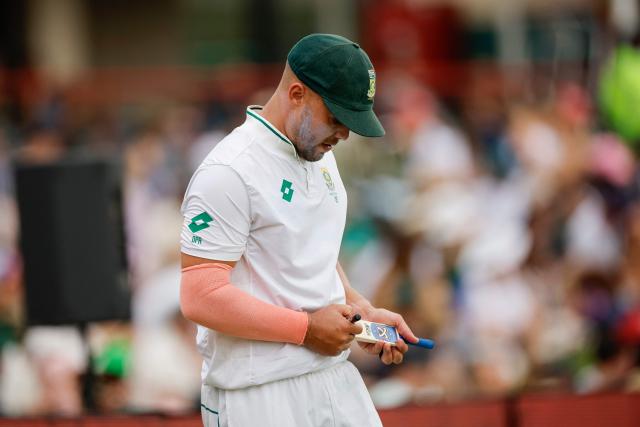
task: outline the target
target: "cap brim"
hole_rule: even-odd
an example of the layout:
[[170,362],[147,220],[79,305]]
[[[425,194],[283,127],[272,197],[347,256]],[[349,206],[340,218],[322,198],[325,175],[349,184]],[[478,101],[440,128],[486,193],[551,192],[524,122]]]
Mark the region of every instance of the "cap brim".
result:
[[324,103],[336,119],[352,131],[360,135],[367,137],[380,137],[385,135],[385,130],[372,109],[371,110],[357,111],[347,109],[329,100],[323,98]]

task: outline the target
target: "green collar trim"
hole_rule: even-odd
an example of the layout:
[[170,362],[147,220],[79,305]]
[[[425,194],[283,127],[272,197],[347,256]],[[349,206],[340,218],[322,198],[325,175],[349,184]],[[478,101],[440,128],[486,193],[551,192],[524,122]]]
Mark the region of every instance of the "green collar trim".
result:
[[290,140],[274,127],[266,120],[258,114],[253,111],[253,109],[257,109],[262,107],[251,106],[246,109],[247,114],[259,121],[261,123],[282,141],[288,144],[293,148],[293,144]]

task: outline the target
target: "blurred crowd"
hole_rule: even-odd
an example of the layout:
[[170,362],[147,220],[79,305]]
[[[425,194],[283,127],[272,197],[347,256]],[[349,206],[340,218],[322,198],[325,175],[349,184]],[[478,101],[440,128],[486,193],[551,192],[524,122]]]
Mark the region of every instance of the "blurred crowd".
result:
[[[179,235],[182,224],[180,204],[189,177],[207,153],[223,136],[217,112],[209,118],[206,109],[190,105],[172,105],[150,114],[142,107],[133,114],[129,111],[91,117],[79,124],[69,123],[77,115],[67,113],[65,101],[57,96],[45,96],[27,121],[29,126],[19,127],[6,116],[0,118],[0,296],[0,413],[7,415],[79,415],[86,409],[101,413],[124,412],[193,412],[199,405],[201,360],[195,348],[195,326],[181,316],[179,306],[180,261]],[[131,320],[92,323],[84,331],[75,326],[26,326],[23,265],[19,247],[19,218],[15,190],[14,165],[54,165],[69,160],[80,162],[87,160],[103,160],[122,170],[123,208],[128,264],[128,283],[132,291]]]
[[[407,404],[509,396],[519,393],[554,391],[588,393],[606,390],[640,391],[640,168],[632,149],[617,135],[607,130],[591,93],[580,81],[557,82],[549,96],[533,101],[494,95],[479,82],[461,99],[446,99],[397,69],[379,73],[377,108],[388,134],[378,141],[352,136],[336,148],[336,156],[349,196],[349,215],[340,258],[353,285],[375,304],[401,313],[417,335],[434,339],[438,346],[432,351],[411,348],[402,365],[387,367],[352,346],[352,360],[360,367],[378,408]],[[198,407],[200,361],[195,349],[194,326],[181,317],[178,303],[180,204],[189,177],[207,153],[228,131],[243,121],[245,104],[177,103],[151,111],[123,108],[73,121],[63,97],[44,96],[26,126],[20,126],[3,112],[0,122],[0,413],[10,415],[79,414],[88,400],[97,412],[183,412]],[[18,243],[19,217],[15,201],[13,163],[46,164],[68,159],[102,158],[122,165],[129,279],[133,294],[131,322],[98,322],[83,332],[74,327],[24,327],[22,264]],[[246,104],[265,102],[268,91],[246,100]]]
[[[418,335],[434,338],[439,346],[433,351],[411,349],[402,367],[386,368],[354,351],[354,356],[371,382],[371,392],[377,407],[392,407],[404,404],[553,391],[587,393],[611,390],[640,390],[640,251],[640,176],[634,153],[624,141],[606,129],[591,96],[582,85],[569,81],[559,83],[547,101],[529,102],[487,98],[480,91],[463,99],[454,113],[427,88],[404,79],[399,86],[386,88],[388,138],[382,142],[345,143],[338,160],[353,190],[351,228],[346,231],[344,252],[352,282],[376,304],[402,313]],[[389,167],[390,158],[398,160],[392,171]]]

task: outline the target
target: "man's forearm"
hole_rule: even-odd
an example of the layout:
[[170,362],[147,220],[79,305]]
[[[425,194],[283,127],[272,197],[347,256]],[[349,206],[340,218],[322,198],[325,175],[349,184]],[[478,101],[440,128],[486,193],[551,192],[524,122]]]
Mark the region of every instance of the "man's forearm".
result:
[[309,321],[307,313],[276,306],[260,300],[230,284],[230,266],[218,263],[196,265],[183,269],[181,285],[181,309],[186,318],[206,327],[236,337],[255,340],[295,343],[299,345],[303,344]]

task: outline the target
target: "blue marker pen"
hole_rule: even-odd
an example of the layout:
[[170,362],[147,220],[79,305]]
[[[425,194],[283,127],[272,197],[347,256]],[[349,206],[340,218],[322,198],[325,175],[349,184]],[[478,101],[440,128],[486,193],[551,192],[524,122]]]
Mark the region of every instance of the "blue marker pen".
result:
[[410,341],[405,338],[401,336],[400,336],[407,344],[427,349],[431,349],[435,348],[435,341],[434,341],[430,339],[423,338],[419,338],[419,341],[415,343]]

